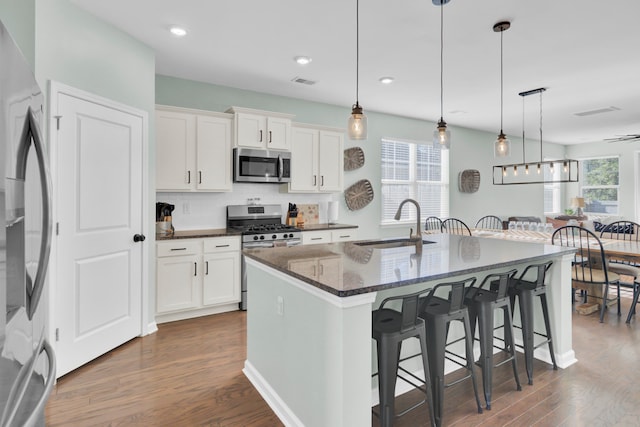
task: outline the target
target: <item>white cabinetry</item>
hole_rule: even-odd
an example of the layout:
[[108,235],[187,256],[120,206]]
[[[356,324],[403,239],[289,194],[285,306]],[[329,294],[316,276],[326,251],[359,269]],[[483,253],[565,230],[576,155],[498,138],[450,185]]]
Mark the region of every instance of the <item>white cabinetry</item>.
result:
[[319,231],[306,231],[302,232],[302,244],[305,245],[310,244],[314,244],[331,243],[331,230],[321,230]]
[[331,233],[332,238],[332,242],[336,242],[351,241],[357,240],[358,228],[350,228],[348,229],[344,229],[332,230]]
[[232,185],[231,116],[227,114],[160,106],[156,110],[156,191],[231,191]]
[[293,260],[288,262],[288,268],[292,271],[322,283],[328,283],[338,285],[342,285],[342,275],[343,271],[342,260],[340,256],[332,256],[328,257],[323,257],[301,260],[303,261]]
[[234,138],[234,146],[263,149],[282,150],[290,150],[291,144],[291,120],[295,115],[242,108],[240,107],[232,107],[226,111],[235,115]]
[[302,244],[306,245],[311,244],[334,243],[348,241],[352,241],[357,239],[357,228],[344,228],[346,229],[329,230],[307,231],[302,231]]
[[313,193],[322,192],[339,192],[343,190],[343,155],[344,133],[337,130],[331,130],[308,125],[297,125],[292,128],[291,164],[291,181],[288,186],[289,192]]
[[183,239],[168,241],[158,241],[157,249],[156,321],[159,323],[234,310],[238,309],[240,298],[240,237],[235,236],[198,239]]

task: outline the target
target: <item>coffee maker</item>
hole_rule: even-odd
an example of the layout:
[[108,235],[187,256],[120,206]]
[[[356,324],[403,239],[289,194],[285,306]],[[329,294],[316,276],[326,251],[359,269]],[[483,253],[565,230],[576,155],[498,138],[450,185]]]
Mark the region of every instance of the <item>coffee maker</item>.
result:
[[169,236],[173,235],[174,231],[174,227],[172,225],[172,213],[175,208],[175,205],[163,202],[156,202],[156,234],[162,236]]

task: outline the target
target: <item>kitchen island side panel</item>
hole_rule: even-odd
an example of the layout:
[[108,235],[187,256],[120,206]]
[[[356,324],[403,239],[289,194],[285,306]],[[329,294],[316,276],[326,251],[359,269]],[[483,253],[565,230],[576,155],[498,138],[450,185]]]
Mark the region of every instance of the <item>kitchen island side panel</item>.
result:
[[310,291],[309,286],[266,266],[247,262],[247,272],[250,299],[247,314],[247,360],[245,372],[263,396],[284,422],[289,425],[319,426],[371,426],[371,311],[375,292],[364,298],[360,297],[357,305],[346,307],[340,307]]

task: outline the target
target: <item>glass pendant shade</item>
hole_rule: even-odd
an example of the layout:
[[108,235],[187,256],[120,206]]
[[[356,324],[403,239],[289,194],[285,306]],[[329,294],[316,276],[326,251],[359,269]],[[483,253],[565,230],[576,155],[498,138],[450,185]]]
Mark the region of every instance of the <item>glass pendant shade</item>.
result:
[[433,142],[434,146],[443,149],[447,150],[450,148],[451,140],[451,132],[447,129],[446,122],[441,118],[436,129],[433,134]]
[[350,139],[355,140],[363,140],[367,138],[367,117],[363,114],[362,107],[357,103],[353,106],[351,115],[348,120],[348,134]]
[[494,157],[508,157],[510,154],[510,145],[511,145],[510,141],[502,131],[500,133],[494,144]]

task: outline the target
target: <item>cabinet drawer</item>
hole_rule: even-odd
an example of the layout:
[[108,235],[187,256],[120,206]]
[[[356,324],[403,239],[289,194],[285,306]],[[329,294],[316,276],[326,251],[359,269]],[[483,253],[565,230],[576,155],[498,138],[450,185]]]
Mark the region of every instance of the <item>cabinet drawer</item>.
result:
[[332,238],[332,242],[352,241],[357,239],[357,229],[343,229],[339,230],[332,230],[331,232]]
[[157,243],[157,257],[177,256],[199,254],[201,250],[202,240],[181,239],[177,241],[167,242],[161,242]]
[[233,236],[231,237],[224,237],[216,238],[204,239],[204,253],[228,252],[229,251],[240,251],[240,236]]
[[308,231],[302,233],[302,243],[306,245],[307,244],[312,244],[331,243],[331,231],[327,230],[325,231]]

